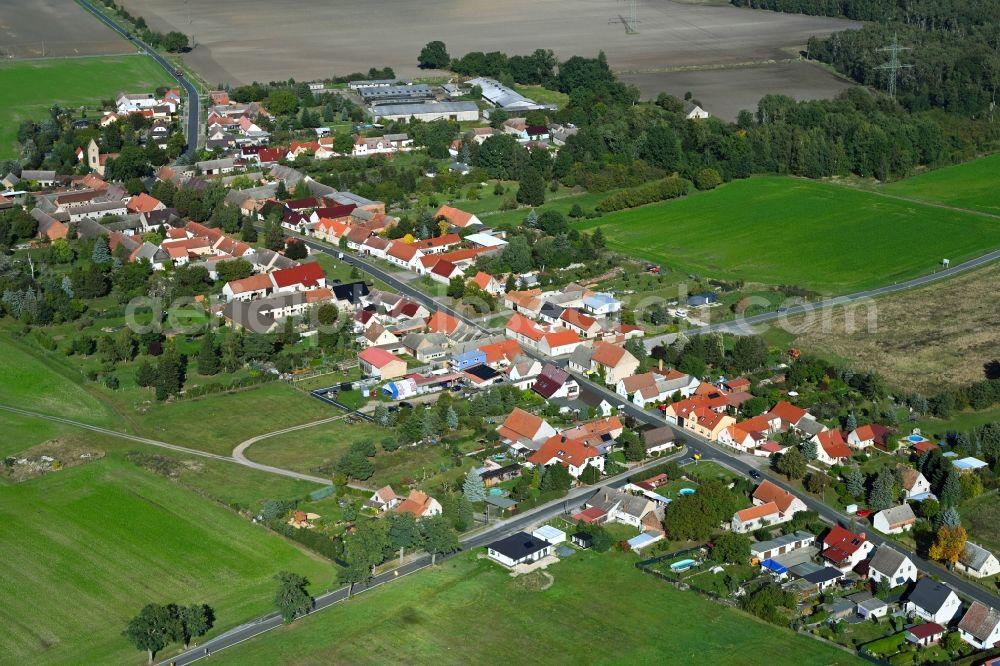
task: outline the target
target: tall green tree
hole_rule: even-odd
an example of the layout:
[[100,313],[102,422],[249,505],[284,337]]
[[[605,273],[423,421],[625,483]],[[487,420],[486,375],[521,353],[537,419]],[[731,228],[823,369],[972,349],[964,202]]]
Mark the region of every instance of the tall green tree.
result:
[[457,551],[459,547],[458,535],[444,516],[439,515],[425,518],[419,522],[424,539],[424,546],[427,552],[432,555],[432,565],[436,563],[437,556]]
[[142,608],[138,615],[130,620],[123,633],[126,639],[137,649],[146,651],[148,655],[148,663],[152,665],[155,654],[182,635],[182,629],[180,620],[174,612],[167,606],[159,604],[149,604]]
[[545,181],[541,174],[533,168],[529,168],[524,170],[519,180],[519,187],[516,196],[517,202],[525,205],[536,206],[543,205],[545,198]]
[[192,638],[202,636],[212,628],[214,621],[214,613],[210,606],[203,604],[177,608],[177,613],[181,626],[181,636],[184,648],[188,649]]
[[807,461],[801,452],[796,448],[789,447],[785,452],[779,455],[775,467],[778,472],[793,480],[800,479],[806,474],[807,468]]
[[286,571],[281,571],[274,577],[278,584],[274,602],[285,623],[293,622],[297,615],[306,613],[314,607],[314,600],[308,591],[308,580],[303,576]]
[[418,66],[423,69],[447,69],[451,62],[445,43],[439,40],[434,40],[426,44],[422,49],[418,57]]
[[220,371],[221,362],[219,352],[216,346],[214,333],[209,329],[203,336],[202,341],[197,358],[197,365],[199,374],[206,376],[215,375]]

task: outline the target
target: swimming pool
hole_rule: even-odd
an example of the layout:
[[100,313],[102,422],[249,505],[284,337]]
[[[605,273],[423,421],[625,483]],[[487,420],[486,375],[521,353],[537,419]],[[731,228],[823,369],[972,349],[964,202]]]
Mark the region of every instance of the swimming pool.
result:
[[679,495],[684,496],[688,496],[692,495],[696,493],[696,489],[692,488],[686,488],[682,488],[677,491]]
[[909,442],[914,443],[918,443],[926,439],[920,435],[912,434],[906,437]]
[[686,559],[674,563],[670,565],[671,570],[675,572],[681,572],[685,571],[693,566],[698,563],[692,559]]

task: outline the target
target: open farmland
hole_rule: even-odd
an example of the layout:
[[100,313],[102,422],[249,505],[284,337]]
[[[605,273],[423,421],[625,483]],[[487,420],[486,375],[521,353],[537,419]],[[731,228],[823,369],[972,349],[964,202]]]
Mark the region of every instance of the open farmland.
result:
[[846,360],[859,369],[875,369],[894,386],[920,391],[931,395],[944,388],[955,388],[983,379],[983,365],[998,356],[1000,345],[1000,311],[995,306],[996,295],[1000,288],[1000,265],[995,264],[936,284],[879,298],[874,303],[877,316],[877,330],[868,331],[866,306],[858,308],[855,317],[858,330],[848,333],[843,308],[832,309],[826,316],[788,318],[789,330],[798,331],[794,346],[820,353],[830,353]]
[[[171,81],[166,72],[149,57],[137,55],[127,56],[0,62],[0,159],[15,156],[15,138],[19,124],[24,120],[42,120],[48,117],[48,110],[54,105],[69,108],[88,107],[91,116],[99,116],[100,100],[112,98],[121,92],[152,92],[156,87],[170,85]],[[85,22],[93,20],[83,16]]]
[[[371,67],[392,66],[398,75],[416,75],[416,55],[429,40],[444,40],[451,54],[499,50],[513,55],[548,47],[563,59],[572,55],[595,56],[602,48],[616,71],[654,71],[679,66],[738,63],[785,58],[812,35],[822,35],[858,25],[851,21],[735,8],[639,0],[639,35],[627,35],[622,24],[608,22],[627,11],[627,6],[598,0],[553,0],[543,3],[521,0],[504,3],[418,3],[405,0],[387,0],[377,3],[276,3],[265,0],[221,0],[209,3],[189,3],[182,0],[125,0],[121,3],[131,14],[143,16],[152,28],[164,32],[175,28],[193,36],[195,47],[184,59],[208,81],[239,83],[288,79],[306,80],[366,71]],[[382,23],[391,39],[376,39],[371,26]]]
[[773,666],[830,666],[860,663],[854,656],[711,602],[691,592],[681,592],[631,566],[635,556],[581,552],[546,569],[555,580],[549,589],[539,589],[543,577],[537,573],[513,580],[498,564],[464,555],[450,560],[439,567],[366,593],[354,600],[211,656],[226,664],[421,664],[518,663],[521,659],[510,657],[512,649],[522,652],[530,645],[545,651],[536,661],[548,664],[690,664],[698,661],[731,665],[758,664],[760,654],[766,651]]
[[961,164],[929,171],[885,186],[881,190],[891,194],[936,202],[958,207],[968,208],[1000,216],[1000,187],[998,187],[998,175],[1000,175],[1000,153]]
[[614,249],[702,277],[740,280],[776,285],[796,285],[824,293],[848,293],[932,272],[946,256],[954,265],[1000,246],[1000,221],[991,217],[931,206],[831,184],[784,177],[759,177],[729,183],[713,191],[616,213],[580,225],[585,229],[601,228]]
[[0,637],[0,652],[7,663],[137,663],[144,658],[120,636],[127,620],[148,602],[207,603],[215,609],[217,629],[225,629],[271,609],[274,586],[273,575],[284,568],[306,575],[316,584],[317,591],[332,583],[333,566],[204,498],[119,459],[109,458],[18,484],[1,481],[0,519],[5,527],[0,543],[4,555],[0,564],[0,620],[5,628]]
[[76,2],[61,0],[0,0],[0,58],[30,58],[72,56],[110,55],[134,52],[135,48],[109,28],[92,17]]
[[771,64],[740,68],[710,69],[652,73],[627,73],[620,76],[623,81],[639,86],[643,99],[654,99],[662,91],[681,99],[687,91],[711,114],[725,120],[734,121],[740,109],[755,111],[760,98],[767,94],[782,94],[801,100],[810,100],[831,98],[854,85],[819,66],[804,61]]

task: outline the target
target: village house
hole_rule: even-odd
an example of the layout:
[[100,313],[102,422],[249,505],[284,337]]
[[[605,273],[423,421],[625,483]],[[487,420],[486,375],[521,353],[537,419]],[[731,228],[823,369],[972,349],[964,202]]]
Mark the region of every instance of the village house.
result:
[[501,425],[496,429],[502,441],[512,448],[516,448],[525,451],[537,451],[542,443],[555,435],[557,431],[542,418],[538,416],[519,408],[515,408],[507,417]]
[[975,578],[986,578],[1000,574],[1000,562],[996,556],[981,546],[967,541],[962,553],[955,565],[956,570]]
[[624,430],[624,426],[618,416],[609,416],[584,422],[563,431],[562,435],[573,439],[577,439],[598,449],[601,454],[609,453],[616,439],[621,436]]
[[856,534],[838,525],[834,525],[823,540],[822,557],[843,571],[852,569],[861,562],[867,559],[874,547],[873,543],[867,539],[864,533]]
[[907,612],[921,618],[926,621],[947,625],[956,617],[961,608],[961,601],[956,593],[950,587],[927,576],[919,580],[907,599],[905,606]]
[[761,561],[783,555],[799,549],[813,546],[815,542],[815,535],[801,530],[772,539],[751,544],[751,556]]
[[502,295],[504,292],[504,287],[495,277],[479,270],[474,277],[468,279],[468,282],[473,283],[483,291],[495,297]]
[[735,513],[731,521],[731,531],[738,533],[745,533],[754,531],[761,528],[790,520],[791,516],[784,517],[774,502],[769,502],[753,506]]
[[404,360],[385,350],[375,347],[370,347],[357,354],[361,370],[364,375],[378,378],[384,380],[401,377],[406,373],[407,367]]
[[413,514],[416,518],[420,518],[441,515],[442,511],[442,506],[436,499],[419,490],[411,490],[408,496],[393,509],[395,513],[408,513]]
[[554,550],[554,545],[545,540],[523,532],[519,532],[508,537],[492,543],[487,546],[487,553],[490,558],[506,567],[511,568],[521,564],[529,564],[542,559],[552,554]]
[[921,647],[927,647],[940,641],[943,637],[946,630],[942,625],[932,622],[915,625],[904,632],[906,640]]
[[720,433],[726,428],[735,423],[735,419],[727,414],[721,414],[704,407],[697,407],[685,418],[683,427],[711,441],[716,441]]
[[981,602],[974,601],[959,623],[958,627],[962,640],[980,650],[990,650],[1000,645],[1000,611],[987,606]]
[[662,426],[645,431],[641,434],[646,450],[647,456],[664,452],[674,447],[674,434],[673,429],[667,426]]
[[858,427],[849,434],[847,438],[847,444],[854,449],[861,450],[873,446],[880,446],[884,445],[885,440],[889,433],[888,429],[878,424],[871,424]]
[[605,522],[610,522],[628,525],[643,532],[648,531],[663,533],[662,523],[663,509],[655,502],[645,496],[629,494],[620,490],[605,487],[587,502],[587,506],[598,508],[606,514]]
[[885,534],[898,534],[911,529],[916,522],[915,514],[909,504],[903,504],[885,509],[876,513],[873,517],[873,525],[876,530]]
[[563,398],[571,400],[579,396],[580,388],[578,382],[564,370],[551,363],[547,363],[542,369],[536,381],[532,386],[532,390],[547,400],[555,398]]
[[574,350],[569,360],[569,367],[577,372],[598,374],[604,383],[612,386],[616,386],[627,377],[632,376],[639,366],[639,361],[629,352],[622,347],[605,342],[597,341],[590,347],[581,345]]
[[381,513],[391,510],[398,506],[403,501],[390,486],[386,485],[375,492],[365,504],[366,507],[372,508]]
[[783,489],[769,480],[764,479],[755,490],[752,496],[752,500],[755,505],[765,504],[769,502],[775,503],[781,513],[787,515],[789,520],[798,512],[807,510],[805,503],[799,498],[793,494]]
[[888,613],[889,605],[866,590],[850,595],[846,598],[855,603],[858,616],[865,619],[869,619],[876,621],[880,618],[885,617]]
[[885,544],[881,544],[876,550],[869,563],[869,578],[875,582],[886,581],[890,587],[896,587],[904,584],[909,581],[916,581],[919,571],[912,561],[905,555]]
[[604,458],[596,448],[589,445],[582,440],[570,439],[563,435],[557,434],[547,439],[538,450],[528,457],[527,462],[533,466],[544,467],[554,464],[560,464],[567,468],[570,475],[575,478],[579,477],[587,466],[595,467],[603,473],[604,467]]
[[846,443],[840,430],[836,429],[833,430],[826,430],[818,433],[810,439],[817,444],[817,460],[828,465],[841,464],[850,459],[851,455],[851,450]]
[[915,500],[920,501],[925,498],[932,497],[931,492],[930,483],[922,473],[916,469],[907,465],[897,465],[902,481],[902,496],[905,501]]
[[448,206],[441,206],[435,214],[435,220],[446,220],[452,226],[461,229],[477,225],[482,226],[480,219],[474,214],[463,211],[459,209]]
[[[522,390],[527,390],[532,388],[541,374],[543,367],[538,360],[523,355],[516,358],[512,363],[504,364],[501,371],[505,374],[509,383]],[[568,393],[571,386],[567,385],[565,390]],[[564,382],[564,384],[569,384],[569,382]]]

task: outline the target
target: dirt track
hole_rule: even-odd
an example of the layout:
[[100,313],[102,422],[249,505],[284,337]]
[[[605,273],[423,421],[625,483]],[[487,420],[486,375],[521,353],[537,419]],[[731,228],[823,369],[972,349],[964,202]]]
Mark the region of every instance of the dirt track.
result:
[[134,48],[125,40],[91,17],[76,3],[71,0],[0,0],[0,56],[5,57],[26,58],[74,56],[79,55],[109,55],[135,52]]
[[833,19],[739,9],[729,6],[679,4],[668,0],[638,1],[639,34],[627,35],[622,24],[608,23],[628,11],[626,3],[603,0],[511,0],[505,3],[440,2],[426,3],[409,0],[373,0],[363,2],[305,0],[293,3],[264,0],[221,0],[185,4],[185,0],[125,0],[120,3],[158,30],[178,29],[193,36],[196,47],[186,58],[208,81],[239,83],[288,79],[306,80],[390,65],[400,75],[416,75],[416,55],[428,40],[443,39],[453,55],[475,50],[527,53],[537,48],[550,48],[563,58],[576,54],[594,56],[602,48],[615,70],[644,72],[679,66],[713,63],[736,63],[788,57],[790,47],[802,46],[810,36],[852,27],[855,23]]

